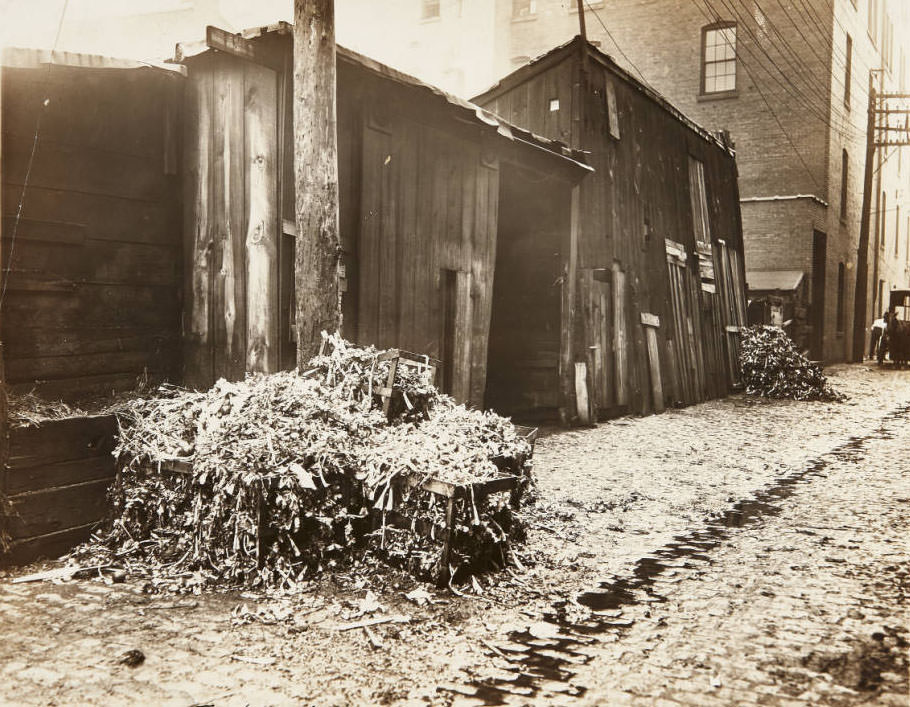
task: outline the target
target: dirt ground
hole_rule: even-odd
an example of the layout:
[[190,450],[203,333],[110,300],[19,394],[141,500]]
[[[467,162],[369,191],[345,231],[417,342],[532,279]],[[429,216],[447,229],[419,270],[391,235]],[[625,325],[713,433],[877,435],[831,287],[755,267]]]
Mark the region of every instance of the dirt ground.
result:
[[[578,601],[590,589],[642,577],[642,562],[783,480],[811,467],[824,455],[876,434],[898,419],[888,416],[910,405],[910,372],[847,364],[827,370],[835,387],[850,396],[846,403],[815,403],[761,400],[739,395],[647,418],[623,418],[585,430],[545,431],[535,454],[536,495],[524,512],[530,535],[518,552],[523,568],[480,580],[481,586],[459,595],[421,585],[390,569],[377,574],[367,584],[337,571],[296,597],[274,598],[253,594],[149,595],[138,578],[115,584],[90,579],[12,584],[13,576],[42,569],[35,566],[0,575],[0,701],[11,704],[173,704],[177,705],[314,704],[568,703],[580,698],[592,704],[620,702],[661,703],[661,695],[632,691],[611,693],[610,672],[600,661],[627,638],[617,635],[586,650],[565,651],[565,627],[591,625],[591,607]],[[763,673],[770,704],[788,704],[835,703],[829,692],[794,693],[767,668]],[[527,671],[513,670],[508,637],[518,635],[537,648],[534,656],[558,660],[557,670],[538,663],[531,688]],[[887,698],[902,691],[900,677],[872,685],[841,686],[836,698],[848,704]],[[739,555],[730,555],[735,539],[721,543],[731,570],[716,575],[683,577],[693,587],[679,605],[734,572]],[[724,700],[711,678],[692,687],[690,704],[736,704],[736,691]],[[757,556],[741,583],[761,579],[769,553],[748,544],[740,552]],[[586,685],[565,676],[565,655],[576,656]],[[515,684],[509,695],[476,688],[497,679]],[[847,456],[838,472],[846,480],[862,460]],[[896,498],[910,477],[898,475],[885,492]],[[621,651],[613,658],[637,675],[641,666]],[[348,630],[345,624],[371,618],[396,620]],[[127,651],[139,650],[145,659],[135,667],[122,662]],[[422,587],[432,599],[422,605],[404,595]],[[907,505],[900,501],[891,527],[907,520]],[[900,446],[878,450],[881,459],[900,458]],[[622,609],[606,606],[595,618],[621,617]],[[648,611],[648,599],[639,593],[638,612]],[[826,495],[816,494],[810,502],[824,508]],[[653,632],[640,640],[660,643]],[[887,635],[898,646],[903,634]]]

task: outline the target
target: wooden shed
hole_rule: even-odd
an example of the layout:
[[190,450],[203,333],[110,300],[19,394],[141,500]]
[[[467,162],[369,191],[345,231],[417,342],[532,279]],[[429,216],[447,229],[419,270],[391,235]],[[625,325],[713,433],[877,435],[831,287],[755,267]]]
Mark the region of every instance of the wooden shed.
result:
[[[349,50],[337,49],[340,227],[344,262],[343,335],[360,343],[416,351],[442,361],[441,386],[459,400],[479,407],[498,394],[495,384],[509,379],[508,362],[498,357],[488,374],[488,355],[509,338],[522,336],[527,322],[546,322],[535,333],[559,354],[562,258],[577,222],[577,182],[590,172],[580,153],[512,126],[475,106]],[[237,378],[248,372],[294,367],[294,187],[292,133],[292,27],[283,23],[234,36],[210,27],[205,45],[178,47],[178,58],[189,70],[185,130],[184,211],[186,242],[185,327],[185,380],[194,385],[208,385],[217,377]],[[530,280],[508,279],[515,290],[499,291],[500,273],[533,251],[538,261]],[[510,350],[514,356],[537,356],[533,341],[524,350]],[[521,232],[524,252],[515,249],[513,234]],[[556,408],[555,384],[546,403]]]
[[[735,155],[728,140],[705,131],[583,39],[578,37],[511,73],[474,101],[510,122],[588,153],[588,162],[596,171],[580,185],[580,224],[567,252],[565,324],[571,331],[569,345],[561,346],[563,399],[574,399],[579,417],[605,417],[626,411],[646,413],[727,394],[738,382],[738,331],[746,322],[745,277]],[[552,366],[553,348],[542,343],[538,357],[528,356],[527,366]],[[524,258],[516,266],[530,276],[536,266]]]
[[[138,379],[173,378],[179,369],[180,280],[180,220],[177,128],[184,80],[181,67],[163,67],[97,56],[35,50],[5,49],[0,70],[0,162],[3,276],[0,285],[0,340],[2,344],[2,381],[12,393],[30,393],[70,403],[135,388]],[[107,487],[115,471],[111,451],[116,422],[109,416],[76,416],[35,426],[9,428],[4,409],[0,414],[0,561],[6,536],[10,556],[18,560],[55,552],[84,537],[104,512]]]

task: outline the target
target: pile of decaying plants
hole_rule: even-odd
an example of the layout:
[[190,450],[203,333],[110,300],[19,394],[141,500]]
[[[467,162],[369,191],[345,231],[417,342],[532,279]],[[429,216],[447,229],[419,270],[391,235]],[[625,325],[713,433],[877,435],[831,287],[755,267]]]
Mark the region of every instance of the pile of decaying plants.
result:
[[[121,469],[111,492],[112,521],[75,555],[152,576],[154,583],[172,588],[198,588],[208,584],[291,587],[335,558],[379,550],[421,573],[431,572],[434,553],[423,539],[376,525],[370,517],[395,511],[438,525],[445,506],[429,493],[397,484],[403,476],[418,475],[461,485],[503,476],[502,468],[526,476],[530,446],[508,420],[491,413],[468,410],[432,387],[427,369],[399,366],[394,386],[391,420],[384,414],[378,392],[387,382],[390,364],[375,349],[354,347],[336,336],[329,339],[328,352],[311,360],[309,371],[254,375],[236,384],[222,380],[205,393],[163,386],[155,397],[130,401],[121,407],[118,454]],[[492,540],[501,563],[511,521],[504,502],[460,509],[464,524],[453,558],[471,564],[490,551],[481,540]]]
[[845,398],[829,384],[820,365],[807,359],[797,349],[793,342],[781,328],[767,325],[757,325],[742,329],[740,364],[747,394],[773,398],[786,398],[801,400],[841,401]]

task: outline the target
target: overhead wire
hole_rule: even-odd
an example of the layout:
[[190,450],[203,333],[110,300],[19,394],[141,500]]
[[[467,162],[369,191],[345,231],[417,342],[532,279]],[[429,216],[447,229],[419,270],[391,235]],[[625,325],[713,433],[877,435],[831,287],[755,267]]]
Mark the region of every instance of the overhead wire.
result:
[[[738,42],[736,46],[730,45],[746,69],[754,59],[754,67],[759,67],[766,73],[769,79],[775,83],[782,92],[787,94],[796,102],[824,124],[836,129],[830,122],[830,115],[826,108],[819,107],[812,98],[805,95],[793,82],[787,73],[781,69],[763,46],[761,39],[754,34],[736,13],[732,15],[739,20],[738,25],[742,25],[754,42]],[[718,12],[708,0],[703,0],[704,4],[717,19],[726,15]],[[762,53],[768,62],[763,62],[759,56],[752,48],[753,43]],[[776,73],[769,68],[768,63],[776,69]],[[710,21],[711,17],[702,11]],[[748,55],[749,61],[745,58],[744,53]],[[755,77],[750,74],[754,81]]]
[[[8,255],[8,263],[3,269],[4,275],[2,289],[0,289],[0,306],[5,298],[12,272],[12,260],[26,195],[39,142],[42,117],[50,103],[50,97],[45,95],[41,103],[39,107],[31,149],[24,177],[12,230]],[[51,51],[51,57],[46,70],[42,91],[46,94],[50,81],[50,75],[53,64],[53,54],[58,45],[68,7],[69,0],[64,0]]]
[[[787,71],[783,70],[765,48],[761,39],[754,33],[749,25],[737,11],[726,4],[725,0],[719,0],[729,15],[719,12],[708,0],[704,0],[704,4],[717,19],[726,16],[734,17],[737,21],[738,26],[742,26],[752,41],[739,43],[734,49],[742,62],[747,63],[743,55],[744,51],[754,62],[755,66],[762,68],[770,79],[775,82],[782,91],[788,94],[803,107],[828,126],[837,129],[830,122],[830,115],[826,107],[822,108],[816,105],[816,100],[804,93],[799,87],[794,84]],[[758,54],[752,48],[752,44],[760,51],[767,61],[762,61]],[[793,74],[800,75],[800,70],[793,70]],[[770,67],[774,68],[777,73],[773,72]]]
[[[762,40],[751,27],[745,16],[736,9],[736,3],[725,0],[712,0],[720,3],[730,16],[736,19],[738,26],[742,26],[748,36],[767,60],[767,64],[774,68],[783,80],[790,88],[787,92],[804,107],[812,112],[828,126],[848,137],[844,129],[831,122],[831,112],[846,122],[853,131],[852,138],[859,135],[863,132],[845,116],[841,115],[833,102],[829,105],[827,93],[809,82],[809,89],[818,92],[811,95],[795,84],[788,71],[782,69],[766,47]],[[743,47],[779,85],[783,84],[771,70],[751,49],[750,44],[746,42]],[[797,58],[797,62],[790,62],[793,75],[798,76],[806,73],[799,57],[791,47],[790,52]],[[708,0],[704,0],[705,4],[716,17],[724,17]],[[769,44],[779,51],[784,58],[783,46],[769,37]],[[755,6],[760,10],[762,15],[768,22],[769,26],[773,26],[756,0]],[[827,62],[822,62],[823,70],[827,76]],[[783,40],[783,44],[789,47],[789,43]]]
[[[793,152],[805,170],[811,181],[818,191],[822,190],[816,179],[814,174],[799,151],[789,133],[783,125],[782,122],[761,89],[758,82],[752,74],[748,66],[743,61],[743,68],[752,81],[761,99],[771,114],[782,133],[788,141]],[[710,15],[706,14],[696,0],[692,0],[693,4],[703,13],[710,22],[712,19]]]
[[629,64],[637,72],[643,83],[656,92],[657,91],[645,78],[641,71],[622,49],[595,9],[588,0],[583,0],[588,9],[595,17],[598,21],[606,34],[610,39],[616,48]]

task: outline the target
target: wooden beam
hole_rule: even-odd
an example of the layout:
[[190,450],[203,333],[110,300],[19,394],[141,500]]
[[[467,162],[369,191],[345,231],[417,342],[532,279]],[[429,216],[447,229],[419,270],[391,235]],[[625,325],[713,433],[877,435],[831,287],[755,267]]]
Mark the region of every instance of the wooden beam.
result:
[[341,251],[339,235],[337,122],[336,111],[336,53],[333,0],[295,0],[294,47],[294,148],[297,242],[295,261],[297,347],[297,365],[304,365],[317,351],[323,330],[332,332],[341,328],[341,296],[338,273]]
[[279,335],[278,276],[278,254],[280,241],[277,162],[277,76],[273,70],[249,63],[244,70],[245,141],[244,162],[247,215],[247,230],[245,240],[247,329],[246,336],[246,371],[269,373],[278,370]]
[[274,59],[274,55],[257,42],[250,41],[239,34],[233,34],[219,28],[209,25],[206,29],[206,45],[210,48],[277,70],[281,68]]
[[661,324],[658,316],[650,313],[641,313],[641,322],[645,329],[650,372],[650,377],[653,403],[655,412],[659,413],[665,410],[664,397],[661,376],[657,330]]
[[628,404],[628,388],[627,341],[625,307],[626,290],[625,285],[625,274],[618,262],[614,262],[612,274],[613,290],[613,337],[616,404],[621,406]]
[[578,244],[581,218],[580,205],[580,185],[574,185],[571,192],[570,226],[567,240],[565,244],[561,308],[560,357],[559,361],[560,391],[559,409],[561,421],[565,424],[568,420],[568,413],[574,392],[573,341],[573,334],[575,323]]
[[[8,471],[7,467],[9,446],[8,441],[8,414],[6,378],[4,364],[5,357],[2,340],[0,340],[0,560],[4,557],[9,549],[8,544],[10,540],[7,500]],[[4,273],[4,261],[2,257],[3,248],[0,248],[0,293],[10,273]],[[0,64],[0,135],[2,135],[2,120],[3,108],[2,104],[3,68]],[[0,323],[5,325],[3,307],[3,294],[0,294]],[[0,219],[0,245],[6,235],[3,225],[3,219]],[[4,164],[2,150],[0,146],[0,183],[2,183],[2,168]],[[2,214],[2,189],[0,189],[0,214]]]
[[583,425],[588,425],[592,423],[588,394],[588,380],[587,366],[586,362],[575,362],[575,377],[574,381],[575,385],[576,411],[580,421]]

